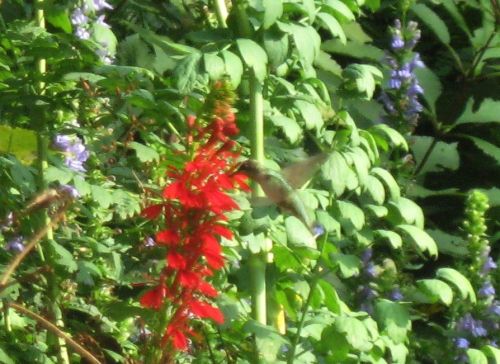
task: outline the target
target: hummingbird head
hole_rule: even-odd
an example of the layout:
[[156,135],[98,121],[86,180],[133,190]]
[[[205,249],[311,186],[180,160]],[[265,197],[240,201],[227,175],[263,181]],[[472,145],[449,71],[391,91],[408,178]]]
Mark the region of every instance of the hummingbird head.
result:
[[241,172],[247,175],[251,178],[255,177],[260,171],[260,167],[258,163],[254,160],[250,159],[247,159],[247,160],[241,163],[237,171],[237,172]]

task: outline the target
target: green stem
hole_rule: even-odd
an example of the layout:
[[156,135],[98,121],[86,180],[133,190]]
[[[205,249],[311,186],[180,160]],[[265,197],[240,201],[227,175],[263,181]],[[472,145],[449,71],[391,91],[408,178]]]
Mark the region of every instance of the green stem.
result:
[[[44,113],[42,112],[40,116],[41,122],[39,126],[38,140],[38,187],[39,191],[45,190],[47,186],[44,176],[44,171],[47,166],[47,143],[45,139],[45,134],[47,127]],[[52,318],[57,326],[64,327],[64,323],[61,310],[58,304],[59,290],[57,281],[57,277],[52,271],[47,274],[49,306],[51,312]],[[70,362],[65,339],[57,335],[50,331],[51,336],[49,341],[55,341],[58,354],[58,362],[61,364],[69,364]],[[36,9],[35,18],[37,26],[41,28],[45,28],[44,8],[44,0],[36,0]],[[41,214],[42,224],[48,227],[46,236],[48,241],[53,240],[53,231],[50,225],[50,220],[45,209]],[[36,62],[36,67],[40,76],[44,76],[47,69],[46,59],[40,57]],[[40,81],[37,86],[39,95],[44,95],[45,82]],[[47,254],[48,264],[54,266],[53,258],[53,254]],[[43,257],[43,252],[40,257]]]
[[413,174],[414,176],[418,175],[423,168],[424,167],[438,142],[437,138],[433,138],[433,140],[431,144],[427,150],[420,164],[418,165]]
[[227,28],[227,24],[226,20],[228,16],[228,11],[225,2],[225,0],[214,0],[214,5],[219,25],[223,28]]

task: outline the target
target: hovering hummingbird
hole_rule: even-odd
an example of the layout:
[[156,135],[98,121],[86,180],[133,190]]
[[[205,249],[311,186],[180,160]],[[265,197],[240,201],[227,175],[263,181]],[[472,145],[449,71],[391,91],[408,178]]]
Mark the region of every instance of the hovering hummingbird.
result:
[[260,185],[268,198],[274,203],[281,208],[288,211],[302,221],[310,230],[314,230],[314,221],[297,191],[306,181],[310,179],[328,157],[327,153],[322,153],[293,164],[287,167],[280,172],[263,167],[257,161],[250,159],[243,162],[237,171],[243,172]]

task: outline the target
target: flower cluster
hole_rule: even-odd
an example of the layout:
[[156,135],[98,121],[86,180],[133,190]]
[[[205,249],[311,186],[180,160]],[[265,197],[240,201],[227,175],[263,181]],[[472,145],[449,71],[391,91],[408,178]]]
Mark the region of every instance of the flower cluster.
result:
[[390,77],[385,89],[382,92],[380,98],[388,114],[386,121],[392,124],[400,130],[408,131],[417,125],[418,115],[422,110],[422,106],[418,100],[418,95],[424,93],[414,73],[415,69],[420,68],[424,66],[419,54],[412,51],[420,38],[420,32],[417,27],[417,22],[410,21],[405,29],[403,28],[400,21],[396,20],[395,25],[391,30],[392,35],[391,44],[391,50],[386,54],[385,61],[389,68]]
[[83,165],[89,157],[89,153],[86,149],[79,137],[75,136],[72,137],[67,135],[57,135],[54,139],[53,143],[53,147],[61,151],[65,154],[65,163],[68,167],[74,171],[79,172],[85,172],[85,169]]
[[[90,39],[95,25],[96,26],[106,28],[111,28],[105,21],[105,15],[103,14],[98,15],[98,13],[107,9],[112,9],[112,6],[104,0],[92,0],[89,7],[86,1],[82,6],[75,9],[71,15],[71,22],[75,28],[74,32],[77,37],[83,40]],[[108,64],[112,63],[113,60],[107,47],[108,44],[100,43],[100,47],[96,53],[104,63]]]
[[[222,268],[224,264],[219,241],[221,237],[232,239],[232,233],[225,225],[225,213],[239,207],[227,192],[235,188],[248,189],[243,176],[234,172],[239,154],[236,150],[236,144],[228,137],[238,132],[228,97],[221,99],[220,91],[228,89],[224,82],[218,82],[209,96],[218,100],[219,109],[206,113],[203,117],[187,116],[187,160],[182,168],[171,167],[166,174],[170,182],[163,190],[163,202],[143,209],[142,215],[149,219],[155,219],[163,214],[165,227],[155,235],[156,244],[166,249],[166,264],[157,280],[156,286],[144,294],[140,300],[142,306],[157,310],[167,310],[172,313],[166,326],[161,328],[162,345],[179,350],[185,350],[188,346],[188,337],[196,338],[197,334],[190,324],[192,318],[211,319],[217,323],[222,323],[224,319],[221,311],[208,301],[219,293],[207,280],[216,271]],[[220,105],[226,106],[221,110]]]
[[465,219],[463,225],[467,240],[470,262],[467,262],[467,274],[473,285],[477,290],[477,294],[481,300],[473,312],[467,307],[462,311],[463,315],[457,322],[455,326],[456,337],[454,343],[457,349],[462,350],[469,348],[471,342],[481,345],[488,344],[496,346],[496,341],[488,339],[498,336],[500,312],[500,302],[495,299],[496,291],[490,276],[491,272],[496,269],[497,265],[490,255],[491,250],[486,235],[485,213],[489,207],[487,196],[478,191],[472,191],[466,201]]

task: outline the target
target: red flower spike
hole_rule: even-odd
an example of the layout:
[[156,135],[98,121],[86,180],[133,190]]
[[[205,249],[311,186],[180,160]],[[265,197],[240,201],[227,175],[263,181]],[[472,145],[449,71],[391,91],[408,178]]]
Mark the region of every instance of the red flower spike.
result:
[[180,285],[189,288],[194,289],[198,286],[201,279],[200,278],[196,273],[190,271],[186,271],[182,270],[184,271],[179,271],[179,281]]
[[161,308],[164,299],[167,295],[167,288],[163,283],[153,289],[147,292],[141,297],[140,302],[143,307],[149,308],[157,310]]
[[172,230],[165,230],[158,232],[156,235],[156,240],[158,244],[173,245],[178,244],[180,240],[178,233]]
[[181,254],[175,251],[170,251],[167,253],[167,257],[168,267],[172,269],[180,270],[184,270],[186,267],[187,263],[185,257]]
[[204,281],[201,281],[198,287],[198,290],[203,294],[208,297],[216,297],[218,294],[217,290],[210,284]]
[[147,207],[141,211],[141,216],[151,220],[156,219],[162,211],[164,205],[162,204],[158,204],[156,205],[152,205],[148,207]]
[[168,326],[164,336],[161,342],[170,340],[171,339],[173,346],[177,349],[183,351],[187,350],[188,346],[187,338],[186,337],[182,331],[180,330],[175,326],[171,324],[171,325]]
[[190,309],[192,313],[200,318],[209,318],[219,324],[224,324],[224,317],[221,311],[217,308],[206,303],[199,301],[194,300],[189,303]]

